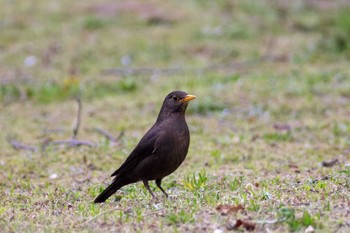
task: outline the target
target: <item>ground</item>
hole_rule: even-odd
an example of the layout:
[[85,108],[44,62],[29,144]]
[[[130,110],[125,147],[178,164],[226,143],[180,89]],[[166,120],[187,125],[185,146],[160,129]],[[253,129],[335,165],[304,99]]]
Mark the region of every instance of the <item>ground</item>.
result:
[[[2,1],[0,12],[0,101],[0,227],[6,232],[225,232],[230,230],[264,232],[350,232],[350,65],[350,5],[345,1],[226,0],[214,1],[193,0],[180,3],[176,1],[69,1],[39,0],[33,1]],[[191,143],[187,159],[176,172],[163,180],[163,185],[171,197],[165,200],[152,182],[151,188],[155,190],[159,200],[153,200],[141,183],[124,187],[104,204],[94,204],[93,200],[111,180],[109,176],[117,169],[155,120],[165,95],[174,90],[183,90],[198,97],[188,106],[187,119],[191,134]],[[70,140],[77,123],[77,98],[82,104],[79,129],[76,139],[93,145],[70,146],[54,143],[60,140]],[[96,131],[97,127],[117,138],[111,141]]]

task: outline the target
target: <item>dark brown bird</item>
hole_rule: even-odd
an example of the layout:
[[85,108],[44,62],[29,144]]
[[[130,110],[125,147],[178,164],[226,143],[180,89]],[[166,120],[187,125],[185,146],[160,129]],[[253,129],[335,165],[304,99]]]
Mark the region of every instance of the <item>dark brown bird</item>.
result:
[[154,199],[155,197],[148,184],[148,181],[155,180],[157,186],[164,194],[167,198],[168,195],[161,186],[162,179],[175,171],[181,164],[184,160],[188,151],[190,140],[189,130],[185,120],[185,113],[189,101],[197,98],[182,91],[174,91],[167,95],[165,98],[157,119],[155,123],[144,136],[122,165],[111,175],[115,177],[113,181],[93,202],[98,203],[104,202],[107,199],[123,186],[140,181],[142,182]]

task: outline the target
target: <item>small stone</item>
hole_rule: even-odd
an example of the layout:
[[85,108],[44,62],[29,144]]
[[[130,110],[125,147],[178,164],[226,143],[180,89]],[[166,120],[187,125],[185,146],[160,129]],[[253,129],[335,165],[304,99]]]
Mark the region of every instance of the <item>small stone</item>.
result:
[[216,229],[212,232],[215,233],[223,233],[224,231],[220,229]]
[[26,57],[24,61],[24,65],[27,67],[31,67],[35,65],[36,65],[37,61],[37,58],[36,57],[31,55],[31,56]]
[[50,179],[54,179],[58,178],[58,175],[55,173],[51,174],[49,177]]
[[314,231],[314,229],[312,225],[310,225],[305,229],[305,233],[313,233]]

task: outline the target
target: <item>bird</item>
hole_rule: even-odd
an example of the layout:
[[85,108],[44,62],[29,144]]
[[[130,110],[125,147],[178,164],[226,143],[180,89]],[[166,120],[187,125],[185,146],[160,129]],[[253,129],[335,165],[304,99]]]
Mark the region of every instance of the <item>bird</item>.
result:
[[155,180],[156,185],[167,198],[169,196],[161,186],[162,179],[175,171],[182,163],[185,159],[189,148],[190,140],[190,133],[185,118],[185,113],[189,102],[197,97],[189,94],[183,91],[173,91],[166,96],[164,100],[157,118],[154,124],[141,139],[134,149],[122,164],[110,177],[114,177],[112,182],[94,201],[94,203],[101,203],[105,201],[122,187],[129,184],[142,181],[145,187],[151,195],[153,199],[157,199],[149,186],[149,181]]

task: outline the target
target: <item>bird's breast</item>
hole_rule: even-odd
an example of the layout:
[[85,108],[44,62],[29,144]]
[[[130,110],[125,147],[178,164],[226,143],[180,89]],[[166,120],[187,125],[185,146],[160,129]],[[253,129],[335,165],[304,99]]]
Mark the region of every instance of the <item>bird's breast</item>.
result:
[[186,157],[188,151],[190,139],[189,131],[187,125],[185,121],[174,121],[176,122],[167,121],[158,126],[159,133],[153,154],[149,156],[140,163],[135,170],[133,175],[136,179],[141,180],[151,180],[160,179],[172,173],[179,167]]
[[171,129],[169,133],[167,138],[163,141],[165,141],[164,146],[164,151],[162,154],[166,157],[167,163],[168,163],[175,167],[175,169],[182,163],[186,156],[188,151],[190,139],[189,131],[186,122],[185,122],[181,124],[177,124],[176,127],[171,127]]

